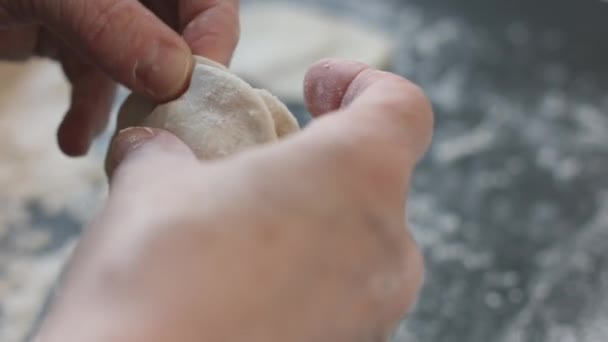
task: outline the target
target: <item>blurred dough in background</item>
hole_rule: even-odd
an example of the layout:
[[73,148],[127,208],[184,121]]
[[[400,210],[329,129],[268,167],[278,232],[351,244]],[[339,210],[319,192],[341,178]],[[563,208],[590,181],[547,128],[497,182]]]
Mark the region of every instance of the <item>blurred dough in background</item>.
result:
[[70,88],[59,66],[50,62],[33,60],[22,64],[0,63],[0,128],[0,341],[13,342],[22,341],[30,328],[73,245],[80,228],[95,212],[105,191],[105,178],[101,166],[101,155],[93,152],[87,158],[71,159],[60,153],[56,140],[56,130],[68,106]]
[[334,57],[359,61],[381,69],[389,67],[393,44],[389,33],[368,24],[326,13],[315,7],[310,6],[271,2],[271,3],[243,6],[241,17],[241,39],[231,66],[233,71],[256,86],[267,89],[287,103],[303,103],[303,81],[308,68],[318,60],[327,57]]

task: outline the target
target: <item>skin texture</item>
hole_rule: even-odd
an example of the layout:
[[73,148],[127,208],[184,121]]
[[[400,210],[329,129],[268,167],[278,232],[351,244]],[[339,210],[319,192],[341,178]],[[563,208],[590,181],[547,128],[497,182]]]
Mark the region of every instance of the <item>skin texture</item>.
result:
[[200,162],[183,142],[166,131],[146,128],[128,128],[114,139],[107,164],[112,175],[110,195],[106,206],[84,236],[71,261],[58,296],[38,338],[38,342],[105,341],[180,341],[184,342],[215,341],[385,341],[414,303],[423,277],[422,258],[408,230],[405,210],[409,181],[415,167],[430,143],[433,122],[431,106],[419,88],[400,77],[348,61],[324,60],[311,68],[305,85],[308,108],[318,117],[309,127],[278,144],[268,145],[218,161]]
[[76,156],[85,154],[94,138],[106,127],[116,88],[115,81],[123,84],[138,93],[159,102],[165,102],[176,98],[184,92],[189,82],[193,66],[192,54],[202,55],[227,65],[237,44],[239,33],[238,0],[152,0],[146,1],[124,0],[0,0],[0,59],[23,60],[33,56],[49,57],[60,62],[73,88],[71,105],[58,132],[59,145],[66,154]]
[[[58,294],[36,342],[115,341],[122,342],[199,341],[385,341],[402,317],[413,307],[422,279],[422,258],[407,228],[405,208],[410,176],[431,141],[432,108],[421,90],[403,78],[348,61],[325,60],[310,69],[305,85],[307,104],[317,120],[307,128],[283,141],[213,162],[200,162],[183,142],[166,131],[140,127],[123,130],[113,141],[107,163],[111,180],[110,194],[104,209],[86,231],[66,271]],[[84,154],[93,138],[105,125],[116,81],[160,103],[179,97],[188,85],[192,69],[192,52],[228,64],[238,38],[237,0],[172,0],[160,1],[110,0],[0,0],[0,58],[21,60],[37,54],[59,60],[74,87],[72,105],[59,131],[60,145],[68,155]]]

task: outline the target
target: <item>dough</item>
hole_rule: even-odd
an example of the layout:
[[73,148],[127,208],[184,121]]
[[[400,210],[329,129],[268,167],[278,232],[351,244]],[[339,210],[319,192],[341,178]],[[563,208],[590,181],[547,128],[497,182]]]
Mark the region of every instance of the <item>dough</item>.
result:
[[160,128],[170,131],[184,141],[194,152],[199,159],[206,160],[219,158],[230,155],[256,145],[273,142],[299,130],[297,121],[284,104],[266,90],[255,89],[221,65],[205,58],[196,56],[196,63],[190,87],[186,93],[177,100],[158,106],[143,97],[134,94],[128,97],[120,110],[118,122],[118,128],[137,126]]

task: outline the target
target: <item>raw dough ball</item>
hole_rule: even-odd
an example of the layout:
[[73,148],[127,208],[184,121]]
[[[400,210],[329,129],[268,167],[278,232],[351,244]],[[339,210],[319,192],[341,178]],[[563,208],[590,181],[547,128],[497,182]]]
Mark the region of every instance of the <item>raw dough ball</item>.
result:
[[194,152],[198,158],[203,160],[219,158],[241,151],[252,146],[276,141],[280,138],[299,130],[297,120],[277,98],[265,90],[255,89],[221,65],[210,60],[197,56],[191,84],[187,92],[177,100],[158,106],[139,95],[131,95],[124,103],[119,113],[118,128],[137,126],[160,128],[170,131],[184,141]]

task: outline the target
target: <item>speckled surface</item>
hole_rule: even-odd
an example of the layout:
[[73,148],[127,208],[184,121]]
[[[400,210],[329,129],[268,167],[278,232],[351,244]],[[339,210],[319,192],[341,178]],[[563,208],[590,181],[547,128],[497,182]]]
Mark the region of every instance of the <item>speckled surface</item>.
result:
[[396,69],[423,85],[436,106],[437,126],[434,147],[417,174],[410,210],[416,236],[424,248],[428,266],[426,285],[419,307],[398,336],[402,341],[590,341],[605,341],[608,335],[608,257],[608,193],[607,189],[608,153],[607,42],[600,37],[608,30],[608,6],[599,2],[543,1],[526,2],[472,1],[426,1],[404,5],[398,25],[403,31]]
[[[500,1],[496,0],[414,0],[408,1],[314,0],[308,2],[369,22],[396,34],[398,49],[394,59],[394,70],[421,84],[432,98],[437,114],[435,144],[416,175],[409,208],[413,230],[426,255],[428,269],[424,291],[418,307],[398,331],[395,340],[413,342],[519,342],[605,342],[608,331],[608,181],[604,174],[608,173],[608,41],[602,33],[608,32],[608,4],[589,0]],[[19,333],[6,333],[16,321],[31,322],[43,301],[54,274],[70,247],[94,204],[80,210],[50,208],[38,205],[35,197],[26,202],[32,219],[18,221],[24,226],[0,229],[0,336],[2,341],[17,341]],[[36,276],[16,278],[12,261]],[[45,241],[34,247],[19,242],[37,240],[23,237],[26,233]],[[99,192],[89,189],[72,192],[95,199]],[[14,304],[31,307],[15,318]],[[10,203],[0,191],[0,206]],[[33,226],[42,227],[44,234],[35,233]],[[73,195],[66,203],[80,197]]]
[[69,95],[69,88],[62,76],[60,68],[47,62],[33,61],[22,65],[0,63],[0,130],[0,342],[20,342],[31,326],[54,283],[61,266],[68,255],[85,222],[91,219],[105,193],[105,180],[101,167],[101,148],[103,144],[98,145],[98,152],[86,158],[70,159],[59,153],[53,128],[57,127],[66,108]]

